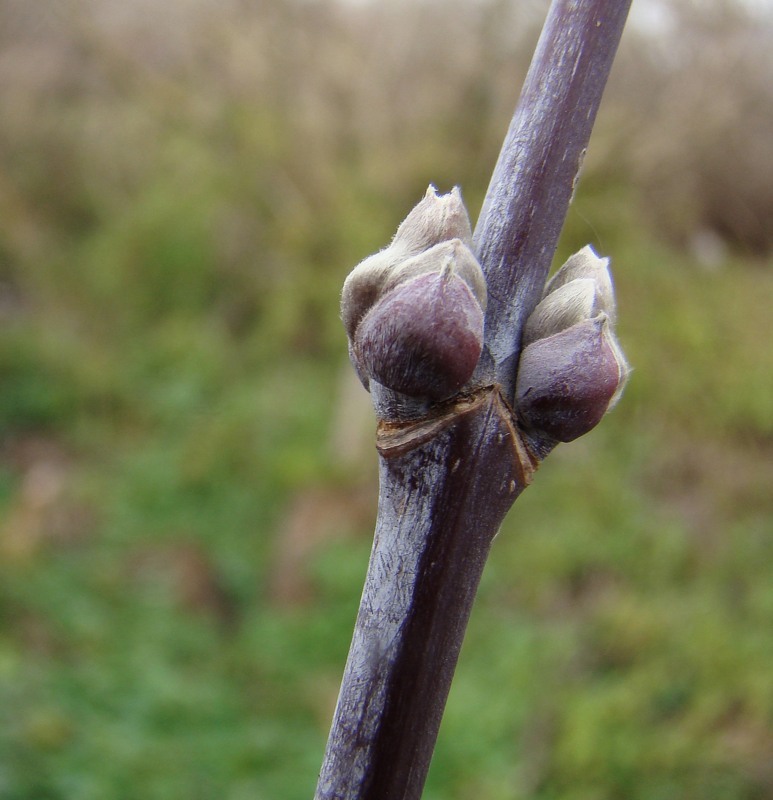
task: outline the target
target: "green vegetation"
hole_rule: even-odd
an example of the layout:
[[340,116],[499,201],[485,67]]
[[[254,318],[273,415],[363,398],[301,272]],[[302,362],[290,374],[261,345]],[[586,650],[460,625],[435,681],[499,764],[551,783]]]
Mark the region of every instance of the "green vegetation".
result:
[[[515,55],[490,40],[505,4],[488,4],[474,41],[440,77],[434,53],[445,53],[458,24],[417,10],[416,35],[389,61],[394,36],[368,50],[357,42],[394,21],[327,4],[287,4],[248,13],[227,2],[223,18],[194,19],[185,37],[111,24],[108,1],[88,26],[74,1],[55,4],[61,15],[27,17],[24,4],[0,3],[5,107],[0,127],[0,796],[5,800],[298,799],[312,794],[354,620],[370,546],[376,483],[367,401],[341,377],[347,359],[336,299],[347,269],[383,242],[431,178],[444,190],[459,181],[475,216],[509,113],[532,28]],[[658,236],[656,195],[638,191],[633,152],[615,134],[635,48],[629,45],[557,257],[588,242],[612,257],[620,308],[619,336],[635,369],[623,401],[596,432],[553,453],[517,504],[495,543],[464,648],[426,791],[427,800],[758,800],[773,795],[773,494],[773,354],[768,339],[773,272],[758,240],[730,239],[720,262],[703,266],[686,248],[688,227]],[[287,45],[261,60],[264,30]],[[400,61],[419,65],[407,81]],[[465,95],[471,113],[460,114],[457,98]],[[684,219],[707,223],[696,207]],[[465,73],[481,64],[496,75]]]

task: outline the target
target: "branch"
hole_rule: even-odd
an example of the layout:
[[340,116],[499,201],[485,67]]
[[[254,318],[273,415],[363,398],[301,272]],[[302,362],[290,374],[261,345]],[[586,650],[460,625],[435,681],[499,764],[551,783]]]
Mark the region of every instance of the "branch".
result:
[[606,83],[632,0],[554,0],[545,24],[490,183],[474,236],[475,247],[486,278],[489,294],[486,322],[486,341],[494,367],[493,379],[502,385],[506,397],[512,398],[523,324],[541,297]]
[[[341,307],[354,365],[373,398],[379,418],[380,497],[374,542],[357,620],[315,798],[319,800],[417,800],[421,795],[465,630],[490,545],[512,503],[530,481],[540,459],[559,439],[569,441],[594,426],[624,382],[624,363],[610,331],[615,311],[605,262],[586,248],[561,270],[535,314],[575,181],[630,2],[623,0],[554,0],[494,175],[474,238],[480,266],[470,251],[473,236],[458,191],[439,198],[432,189],[400,227],[390,246],[361,263],[345,282]],[[527,317],[529,341],[515,381]],[[523,403],[517,418],[512,411],[518,390]]]
[[[508,412],[497,392],[489,391],[438,419],[406,431],[382,429],[379,438],[381,492],[374,544],[348,661],[316,797],[378,800],[420,797],[464,633],[490,544],[509,506],[528,480],[531,466],[527,456],[517,452]],[[526,460],[526,471],[518,456]]]

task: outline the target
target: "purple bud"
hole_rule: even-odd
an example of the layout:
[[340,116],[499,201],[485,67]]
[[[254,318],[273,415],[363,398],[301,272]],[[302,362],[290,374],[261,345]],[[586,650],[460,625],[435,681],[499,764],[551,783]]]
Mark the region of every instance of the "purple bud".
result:
[[385,387],[409,396],[437,401],[453,395],[471,378],[481,354],[483,335],[483,312],[469,286],[449,268],[439,272],[422,274],[399,285],[381,297],[363,318],[356,331],[352,354],[359,371]]
[[611,331],[605,313],[594,318],[580,322],[560,332],[534,342],[524,349],[521,356],[516,384],[516,405],[518,413],[525,426],[542,433],[558,441],[572,441],[592,429],[619,397],[629,371],[621,351]]

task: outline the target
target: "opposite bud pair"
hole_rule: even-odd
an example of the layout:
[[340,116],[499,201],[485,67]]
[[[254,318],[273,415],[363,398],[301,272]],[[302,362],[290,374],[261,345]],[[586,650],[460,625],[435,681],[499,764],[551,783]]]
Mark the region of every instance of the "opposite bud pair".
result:
[[[471,250],[471,225],[458,189],[440,197],[431,185],[425,196],[402,223],[388,247],[362,261],[345,280],[341,306],[352,361],[366,389],[375,382],[391,390],[424,401],[436,402],[456,395],[471,380],[483,348],[486,284],[480,265]],[[615,301],[607,259],[600,259],[588,245],[568,260],[547,285],[544,295],[525,325],[514,400],[521,426],[553,441],[571,441],[591,429],[620,396],[630,370],[614,335]]]

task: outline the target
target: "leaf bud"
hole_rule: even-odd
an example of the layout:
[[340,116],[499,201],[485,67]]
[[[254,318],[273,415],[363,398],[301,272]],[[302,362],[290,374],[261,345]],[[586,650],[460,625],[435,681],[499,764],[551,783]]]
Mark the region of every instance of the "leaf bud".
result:
[[486,286],[482,270],[471,250],[471,225],[458,188],[440,196],[431,185],[424,197],[401,224],[389,246],[361,262],[345,280],[340,309],[349,340],[350,357],[363,384],[369,389],[371,380],[393,391],[418,399],[434,401],[450,397],[471,379],[481,353],[483,336],[483,314],[486,304]]
[[356,329],[365,314],[383,292],[384,283],[391,272],[406,257],[402,254],[387,248],[368,257],[358,264],[345,280],[341,300],[341,316],[347,335],[351,341],[354,337]]
[[424,273],[399,284],[381,298],[367,313],[358,327],[352,348],[355,365],[371,379],[392,390],[409,396],[437,401],[451,396],[462,388],[472,376],[481,354],[483,338],[483,312],[469,285],[455,273],[450,264],[440,272]]
[[526,322],[523,333],[523,348],[517,373],[515,404],[524,426],[557,441],[570,441],[590,430],[618,400],[630,371],[613,331],[615,308],[613,285],[606,258],[599,258],[589,245],[568,259],[547,284],[543,297]]
[[398,285],[422,274],[442,271],[446,265],[451,265],[455,275],[466,283],[481,307],[485,311],[487,297],[485,280],[479,263],[469,248],[459,238],[441,242],[419,254],[403,261],[396,265],[382,284],[383,292],[389,291]]
[[616,402],[622,391],[629,372],[628,366],[613,333],[607,315],[602,313],[591,319],[586,319],[552,335],[533,342],[522,351],[516,383],[516,406],[520,417],[526,427],[546,435],[552,439],[565,442],[572,441],[592,429]]

